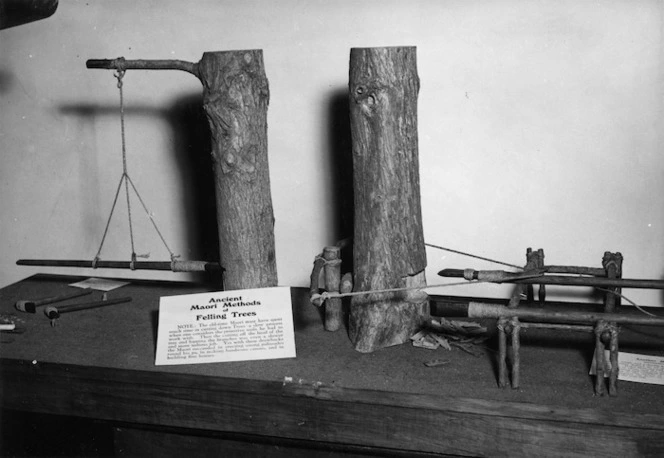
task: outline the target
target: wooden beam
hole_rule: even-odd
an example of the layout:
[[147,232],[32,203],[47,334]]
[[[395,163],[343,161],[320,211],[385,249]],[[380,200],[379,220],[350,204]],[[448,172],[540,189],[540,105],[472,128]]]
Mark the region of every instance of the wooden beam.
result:
[[309,383],[289,383],[204,376],[199,374],[173,373],[117,369],[2,359],[0,363],[0,407],[31,412],[52,413],[116,422],[178,428],[184,433],[195,430],[198,435],[225,433],[254,434],[270,438],[298,439],[400,450],[471,456],[495,455],[521,457],[538,456],[633,456],[643,454],[655,456],[664,453],[664,415],[633,412],[617,412],[612,409],[590,409],[407,393],[341,388]]

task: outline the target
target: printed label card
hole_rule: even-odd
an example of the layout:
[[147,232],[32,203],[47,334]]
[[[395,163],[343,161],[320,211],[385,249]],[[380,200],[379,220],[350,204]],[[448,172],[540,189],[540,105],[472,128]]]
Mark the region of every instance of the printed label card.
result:
[[247,290],[227,291],[165,297],[160,298],[157,345],[155,365],[172,365],[287,358],[296,357],[290,287],[273,287]]
[[[619,369],[618,376],[618,380],[652,384],[664,385],[664,357],[647,355],[618,352],[618,363]],[[605,366],[607,369],[603,377],[609,377],[608,371],[611,369],[610,356],[610,351],[605,349]],[[596,375],[596,360],[594,356],[593,358],[590,370],[590,375]]]

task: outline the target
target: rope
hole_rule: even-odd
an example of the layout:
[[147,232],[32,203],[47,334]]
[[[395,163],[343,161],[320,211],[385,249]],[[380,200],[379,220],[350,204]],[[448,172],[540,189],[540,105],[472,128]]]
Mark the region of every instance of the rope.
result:
[[466,281],[462,282],[446,283],[440,284],[406,287],[382,289],[377,290],[349,292],[345,293],[335,292],[325,292],[318,294],[313,294],[310,299],[313,302],[319,299],[322,301],[332,298],[338,298],[358,296],[363,295],[410,291],[444,287],[459,286],[472,284],[485,283],[490,282],[487,280],[476,280],[469,282]]
[[[125,72],[124,59],[119,59],[117,63],[117,70],[114,74],[117,80],[117,86],[119,90],[120,104],[121,141],[122,163],[123,170],[115,195],[114,199],[98,251],[92,263],[92,267],[96,268],[110,225],[111,220],[117,203],[121,187],[124,182],[126,200],[127,204],[129,232],[131,247],[131,259],[130,266],[131,270],[135,269],[135,263],[137,258],[134,239],[129,184],[133,190],[162,242],[169,253],[172,265],[174,264],[179,255],[177,255],[171,250],[137,189],[128,173],[125,126],[123,84],[123,79]],[[150,255],[142,255],[139,257],[147,257]]]
[[595,287],[595,289],[609,293],[613,294],[620,297],[628,302],[632,305],[638,310],[644,314],[654,317],[658,317],[658,315],[656,315],[645,310],[640,306],[621,293],[620,293],[616,291],[604,288],[599,287]]
[[523,270],[525,269],[521,266],[516,265],[496,260],[489,258],[483,257],[465,252],[460,251],[432,244],[426,243],[424,245],[434,248],[458,254],[469,257],[486,261],[518,269]]
[[172,252],[157,225],[152,215],[145,204],[133,182],[129,176],[127,176],[127,179],[131,185],[143,208],[146,214],[150,220],[155,230],[169,253],[172,260],[173,260],[179,257],[179,255],[176,255]]
[[96,255],[93,261],[92,267],[95,268],[97,267],[97,262],[99,261],[101,252],[109,229],[110,224],[118,198],[121,188],[122,183],[124,179],[124,174],[121,178],[116,191],[115,196],[109,216],[107,220],[106,226],[103,234],[101,242]]
[[126,149],[125,121],[124,114],[123,81],[125,70],[120,67],[113,75],[117,78],[117,86],[119,90],[120,104],[121,141],[123,171],[122,178],[125,184],[125,191],[128,214],[128,222],[131,246],[132,266],[133,271],[133,264],[136,258],[134,241],[130,199],[128,179],[128,173]]

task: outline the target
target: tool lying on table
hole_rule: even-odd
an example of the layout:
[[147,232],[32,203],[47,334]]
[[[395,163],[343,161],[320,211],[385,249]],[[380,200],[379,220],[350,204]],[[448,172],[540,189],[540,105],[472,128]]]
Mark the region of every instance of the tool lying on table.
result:
[[0,314],[0,343],[11,343],[15,341],[12,335],[18,334],[23,334],[26,330],[22,324],[23,320],[14,315]]
[[122,303],[129,302],[133,299],[130,297],[115,298],[117,299],[102,300],[90,302],[62,306],[58,308],[54,306],[49,306],[45,308],[44,313],[51,321],[51,326],[55,326],[56,321],[60,316],[62,314],[77,311],[107,306]]
[[92,290],[88,289],[74,292],[35,300],[20,300],[16,302],[15,307],[19,311],[31,313],[36,313],[36,308],[40,306],[54,303],[86,295],[91,294]]

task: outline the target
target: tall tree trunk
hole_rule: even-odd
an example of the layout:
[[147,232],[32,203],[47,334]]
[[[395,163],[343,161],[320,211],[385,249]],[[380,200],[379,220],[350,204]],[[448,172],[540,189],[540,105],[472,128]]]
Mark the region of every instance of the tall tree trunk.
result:
[[[417,124],[417,97],[419,89],[415,47],[394,47],[390,48],[353,48],[350,57],[350,105],[355,205],[354,250],[354,291],[365,291],[426,285],[425,275],[426,259],[421,216]],[[371,294],[354,297],[351,302],[350,321],[350,337],[356,349],[361,352],[370,352],[380,348],[405,342],[428,318],[427,296],[424,292],[411,292]]]
[[204,107],[208,117],[212,135],[212,151],[216,184],[217,212],[221,262],[225,269],[225,289],[237,289],[276,286],[277,278],[273,227],[274,219],[270,188],[267,148],[267,110],[269,99],[268,81],[265,75],[262,50],[243,50],[245,51],[205,52],[198,66],[198,75],[204,86]]

